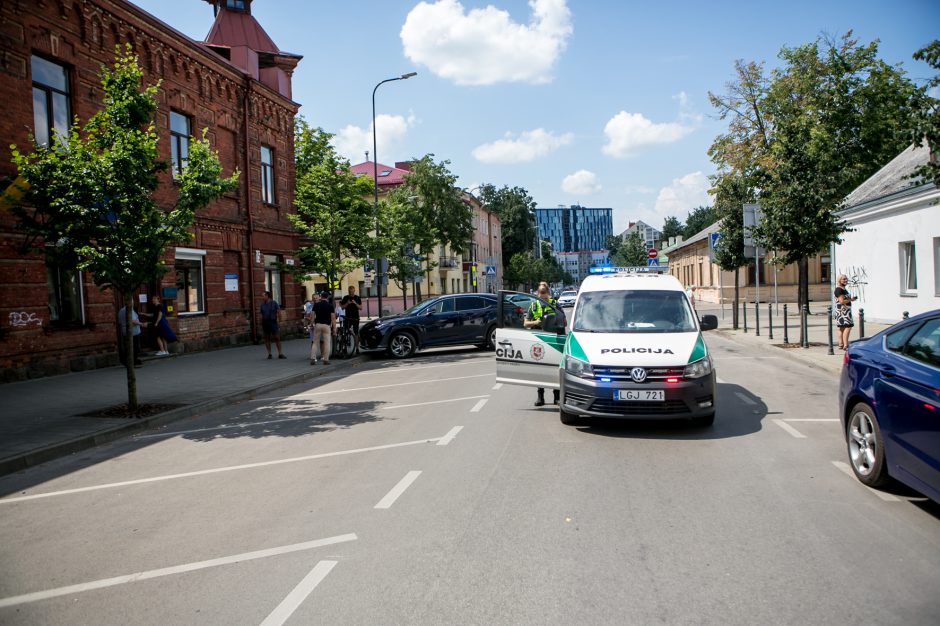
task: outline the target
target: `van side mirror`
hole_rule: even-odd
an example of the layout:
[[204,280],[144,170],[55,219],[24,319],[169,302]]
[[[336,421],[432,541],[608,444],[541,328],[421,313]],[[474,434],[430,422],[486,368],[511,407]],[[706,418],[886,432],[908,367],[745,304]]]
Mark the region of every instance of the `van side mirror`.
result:
[[717,316],[713,315],[704,315],[700,320],[700,327],[702,331],[713,330],[718,327],[718,320]]

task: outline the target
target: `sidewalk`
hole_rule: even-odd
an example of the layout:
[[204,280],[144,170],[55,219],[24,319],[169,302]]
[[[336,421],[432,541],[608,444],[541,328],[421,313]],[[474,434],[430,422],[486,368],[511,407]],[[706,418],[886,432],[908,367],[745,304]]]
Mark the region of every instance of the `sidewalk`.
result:
[[[843,353],[838,347],[837,329],[833,323],[833,355],[828,354],[829,347],[828,330],[829,317],[824,303],[811,303],[808,325],[810,348],[794,347],[784,347],[784,333],[783,302],[773,308],[773,323],[771,340],[768,325],[768,304],[760,304],[760,335],[756,335],[755,320],[755,308],[753,302],[748,305],[747,315],[748,333],[743,332],[743,316],[739,322],[739,330],[733,330],[731,305],[726,303],[723,320],[719,305],[710,303],[698,302],[696,309],[699,315],[710,314],[716,315],[719,320],[718,334],[742,344],[757,347],[764,347],[769,351],[835,374],[840,374],[843,363]],[[788,303],[788,339],[790,344],[799,344],[800,336],[798,306],[794,303]],[[870,337],[889,326],[882,324],[877,324],[865,321],[865,336]],[[855,310],[855,326],[850,337],[850,342],[860,338],[860,324]]]
[[273,345],[274,360],[267,360],[264,345],[252,345],[159,358],[145,358],[144,366],[136,370],[139,403],[183,405],[178,408],[143,419],[84,417],[80,414],[127,403],[126,372],[121,366],[0,385],[0,476],[143,430],[202,413],[256,396],[273,389],[356,367],[365,357],[342,360],[335,359],[327,366],[309,364],[309,340],[302,338],[282,342],[287,359],[278,359]]

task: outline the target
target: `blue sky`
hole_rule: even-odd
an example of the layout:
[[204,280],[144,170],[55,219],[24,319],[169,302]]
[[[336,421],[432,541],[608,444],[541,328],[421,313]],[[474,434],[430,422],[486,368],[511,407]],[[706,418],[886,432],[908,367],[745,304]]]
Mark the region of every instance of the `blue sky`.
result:
[[[572,0],[474,0],[319,2],[304,0],[254,0],[252,13],[282,50],[305,55],[293,77],[294,97],[307,121],[337,135],[336,147],[356,164],[372,146],[371,92],[378,81],[414,70],[419,76],[379,87],[376,105],[379,161],[385,164],[433,153],[438,160],[447,159],[465,189],[484,183],[525,187],[541,207],[574,204],[613,208],[615,233],[639,218],[659,228],[667,215],[683,219],[693,207],[708,203],[707,178],[714,170],[705,151],[722,128],[707,100],[707,91],[720,92],[732,76],[735,59],[762,61],[774,67],[780,48],[811,42],[820,34],[840,35],[851,28],[862,43],[880,39],[880,56],[891,64],[901,63],[911,77],[920,81],[932,75],[927,65],[913,62],[912,53],[939,35],[940,0],[739,2]],[[198,0],[132,0],[136,4],[194,39],[203,40],[213,21],[211,5]]]

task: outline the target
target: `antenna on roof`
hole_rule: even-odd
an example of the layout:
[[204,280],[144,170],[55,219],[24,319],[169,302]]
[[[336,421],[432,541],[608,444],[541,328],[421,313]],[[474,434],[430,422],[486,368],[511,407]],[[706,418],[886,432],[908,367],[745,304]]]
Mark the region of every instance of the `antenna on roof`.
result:
[[369,152],[367,149],[365,152],[365,161],[368,162],[369,160]]

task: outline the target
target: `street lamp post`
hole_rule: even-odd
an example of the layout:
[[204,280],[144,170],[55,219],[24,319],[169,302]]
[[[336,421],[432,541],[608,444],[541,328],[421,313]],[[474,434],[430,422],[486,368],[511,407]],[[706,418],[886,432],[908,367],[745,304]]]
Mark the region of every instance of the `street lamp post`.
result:
[[382,258],[378,253],[378,247],[380,232],[380,226],[378,210],[378,193],[377,150],[376,118],[375,107],[375,97],[377,89],[384,83],[401,80],[405,80],[417,75],[417,72],[409,72],[398,77],[386,79],[381,81],[374,87],[372,97],[372,126],[373,130],[374,200],[375,224],[375,237],[377,246],[374,261],[374,268],[376,279],[378,294],[378,317],[382,318]]

